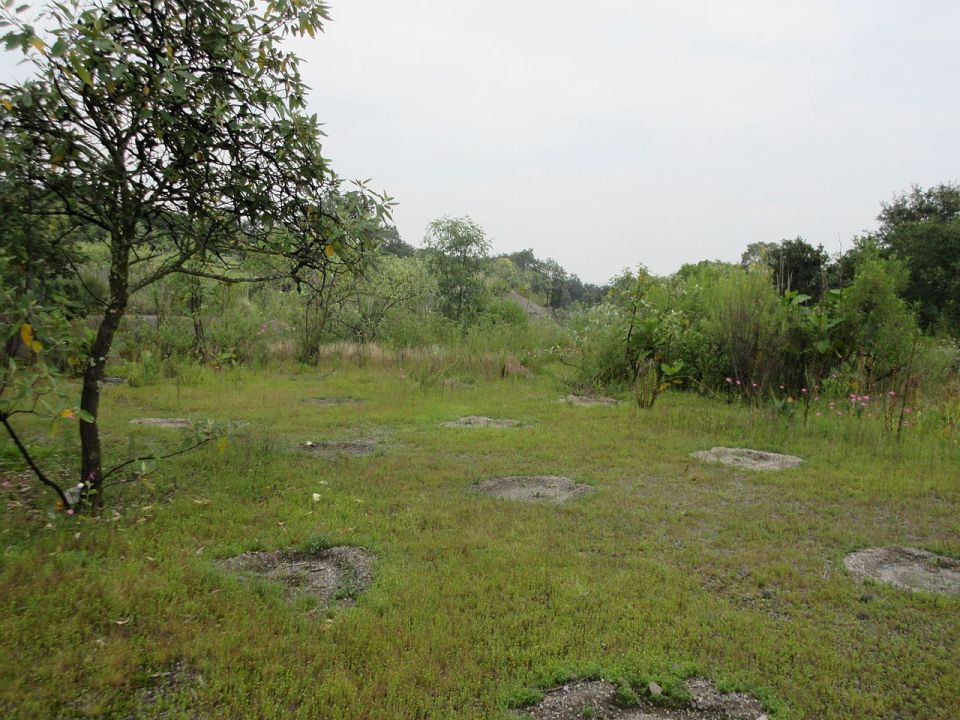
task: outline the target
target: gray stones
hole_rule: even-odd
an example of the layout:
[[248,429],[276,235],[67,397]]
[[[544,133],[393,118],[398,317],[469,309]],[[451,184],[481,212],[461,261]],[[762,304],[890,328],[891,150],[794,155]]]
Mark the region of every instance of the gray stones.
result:
[[692,453],[693,457],[709,462],[718,463],[745,469],[761,471],[770,471],[786,469],[797,467],[803,462],[801,458],[793,456],[744,448],[733,448],[715,447],[707,451],[700,451]]
[[364,403],[364,400],[347,396],[331,396],[329,397],[321,397],[305,398],[301,400],[302,403],[315,405],[323,407],[331,406],[352,405],[359,405]]
[[521,423],[515,420],[502,418],[494,418],[483,416],[465,416],[452,421],[441,423],[441,427],[454,428],[474,428],[485,427],[502,428],[519,426]]
[[[572,682],[548,692],[540,703],[528,709],[525,714],[536,720],[579,720],[585,717],[591,717],[597,720],[767,720],[760,702],[749,695],[738,693],[721,693],[710,680],[703,678],[691,678],[684,683],[684,688],[690,696],[690,701],[683,707],[666,707],[642,699],[637,707],[624,707],[618,702],[616,686],[604,680]],[[653,695],[652,690],[661,688],[655,683],[650,683],[648,695],[659,698],[663,695]]]
[[282,551],[264,552],[249,552],[218,562],[222,569],[240,574],[252,574],[284,586],[288,598],[305,595],[319,599],[323,605],[343,607],[353,605],[357,596],[368,588],[372,581],[375,557],[365,549],[351,546],[337,546],[315,553],[287,553]]
[[608,397],[596,395],[582,395],[570,394],[557,401],[576,406],[586,407],[597,406],[613,406],[618,404],[618,400]]
[[298,446],[299,450],[313,456],[324,457],[351,456],[355,457],[372,455],[378,447],[377,441],[367,439],[358,440],[343,440],[307,441]]
[[183,429],[190,428],[192,424],[189,419],[179,418],[138,418],[130,420],[130,424],[161,428],[166,428]]
[[912,591],[927,591],[960,597],[960,560],[951,558],[915,548],[893,546],[868,548],[851,553],[844,558],[844,565],[851,574]]
[[510,476],[485,480],[473,486],[474,491],[503,499],[525,502],[537,502],[557,504],[569,501],[595,491],[592,486],[574,481],[566,477],[554,476]]

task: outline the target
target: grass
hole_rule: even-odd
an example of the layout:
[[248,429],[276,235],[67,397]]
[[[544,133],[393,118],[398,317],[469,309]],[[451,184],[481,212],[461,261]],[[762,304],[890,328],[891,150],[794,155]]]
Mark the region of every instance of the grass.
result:
[[[862,546],[904,544],[960,554],[960,449],[954,436],[916,430],[898,444],[874,422],[836,417],[811,418],[807,425],[692,395],[668,393],[649,412],[621,406],[581,408],[554,402],[563,393],[546,378],[517,378],[451,387],[404,375],[403,367],[355,367],[343,364],[319,373],[200,372],[193,383],[106,387],[102,426],[116,461],[127,452],[176,443],[177,431],[132,427],[127,420],[143,416],[210,416],[248,423],[225,453],[211,446],[166,462],[144,483],[111,488],[105,513],[98,518],[48,513],[51,495],[17,490],[20,467],[9,447],[0,446],[5,477],[15,479],[0,510],[0,712],[13,718],[124,717],[137,710],[146,717],[315,718],[507,718],[510,709],[573,677],[606,677],[628,690],[655,680],[673,697],[682,694],[681,680],[695,672],[760,697],[776,718],[949,718],[960,698],[960,600],[858,582],[843,572],[843,554]],[[375,581],[354,608],[330,613],[306,600],[290,603],[269,583],[242,583],[216,569],[214,560],[254,549],[325,547],[338,544],[362,545],[378,555]],[[562,507],[514,504],[469,493],[470,485],[487,477],[526,474],[564,475],[593,484],[599,491]],[[764,474],[702,464],[688,453],[717,445],[746,446],[801,455],[807,462],[796,470]],[[362,437],[378,438],[382,448],[371,457],[311,458],[292,450],[299,442]],[[37,427],[28,432],[47,464],[60,462],[69,474],[73,438],[48,438]],[[446,429],[437,424],[468,413],[518,419],[527,426],[507,429]],[[203,677],[142,700],[153,676],[179,663]],[[364,398],[365,404],[320,407],[299,401],[316,395]]]

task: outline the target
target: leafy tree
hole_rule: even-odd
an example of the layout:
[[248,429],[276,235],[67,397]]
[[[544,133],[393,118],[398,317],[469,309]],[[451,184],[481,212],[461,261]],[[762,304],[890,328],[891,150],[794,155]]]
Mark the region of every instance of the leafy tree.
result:
[[484,292],[482,273],[487,264],[490,245],[482,228],[469,217],[457,218],[444,217],[430,222],[424,240],[424,246],[429,249],[428,262],[437,280],[442,312],[453,320],[460,321],[478,309]]
[[821,245],[815,248],[800,237],[792,239],[785,239],[778,243],[751,243],[741,257],[741,265],[745,268],[758,265],[769,268],[778,292],[782,294],[793,291],[819,298],[826,289],[824,285],[824,274],[829,257]]
[[416,252],[416,248],[402,240],[401,236],[395,226],[388,226],[384,231],[381,242],[380,249],[383,254],[392,255],[402,258],[413,256]]
[[903,290],[904,297],[916,307],[921,326],[928,329],[940,326],[955,335],[960,335],[960,184],[941,184],[925,190],[915,185],[909,193],[896,196],[892,202],[883,204],[878,219],[881,225],[875,237],[881,248],[903,260],[909,272],[909,277]]
[[[66,0],[52,4],[42,17],[49,30],[46,41],[9,8],[0,14],[8,29],[3,37],[6,48],[21,48],[33,61],[35,76],[22,84],[0,86],[0,152],[23,162],[4,165],[5,180],[36,195],[41,214],[61,217],[72,227],[97,229],[96,239],[109,249],[109,289],[103,314],[85,362],[80,407],[87,421],[80,422],[81,482],[96,503],[102,502],[102,453],[98,422],[101,383],[113,340],[132,293],[176,272],[233,283],[298,276],[309,270],[323,272],[358,263],[375,240],[388,212],[388,199],[359,186],[346,192],[322,155],[316,116],[307,116],[298,58],[280,47],[285,35],[314,35],[328,18],[327,5],[317,0],[273,0],[267,4],[221,0],[197,3],[186,0]],[[259,258],[261,271],[248,275],[241,269],[250,258]],[[192,262],[201,256],[216,266]]]

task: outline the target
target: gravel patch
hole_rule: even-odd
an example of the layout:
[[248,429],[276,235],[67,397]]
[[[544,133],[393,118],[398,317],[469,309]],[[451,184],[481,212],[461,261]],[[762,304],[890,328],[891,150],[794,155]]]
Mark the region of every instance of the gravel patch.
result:
[[377,448],[378,444],[375,440],[347,440],[345,441],[308,441],[298,446],[299,450],[310,455],[320,457],[353,456],[353,457],[366,456],[373,454]]
[[132,424],[162,428],[178,428],[182,429],[191,427],[191,423],[188,419],[178,418],[138,418],[128,421]]
[[619,401],[613,398],[602,396],[580,395],[570,394],[557,401],[571,405],[584,407],[593,406],[612,406],[617,405]]
[[[525,715],[536,720],[581,720],[588,717],[598,720],[767,720],[762,707],[756,699],[741,693],[720,693],[710,680],[702,678],[693,678],[685,682],[685,688],[692,698],[684,707],[663,707],[643,700],[638,707],[624,708],[617,703],[615,685],[602,680],[573,682],[548,692],[541,703],[525,711]],[[658,694],[661,688],[652,682],[648,694]]]
[[894,546],[869,548],[850,553],[844,560],[844,565],[851,574],[914,591],[927,591],[960,597],[960,560],[939,555],[920,549]]
[[693,457],[709,462],[719,463],[750,470],[769,471],[786,469],[798,467],[803,461],[800,457],[743,448],[733,448],[715,447],[706,451],[700,451],[692,453]]
[[238,573],[249,573],[285,586],[288,598],[304,595],[316,597],[326,606],[348,607],[353,605],[357,596],[366,590],[372,582],[375,557],[365,549],[352,546],[336,546],[317,553],[288,553],[283,551],[263,552],[250,552],[220,561],[218,565],[225,570]]
[[465,416],[452,421],[441,423],[441,427],[456,428],[496,427],[494,428],[514,427],[519,426],[521,423],[515,420],[502,418],[494,418],[483,416]]
[[523,502],[563,503],[596,491],[592,486],[574,481],[566,477],[552,476],[511,476],[485,480],[473,486],[474,491],[499,498]]

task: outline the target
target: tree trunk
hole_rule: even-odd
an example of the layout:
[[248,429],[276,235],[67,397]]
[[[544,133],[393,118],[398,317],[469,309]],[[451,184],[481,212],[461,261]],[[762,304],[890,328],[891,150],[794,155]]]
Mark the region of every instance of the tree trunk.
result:
[[206,360],[206,354],[205,337],[202,316],[203,294],[199,279],[197,279],[195,284],[192,286],[188,300],[188,308],[192,318],[194,333],[193,353],[200,362]]
[[93,418],[93,422],[79,422],[81,448],[81,482],[84,486],[81,498],[95,507],[102,507],[102,456],[98,422],[98,414],[102,383],[111,346],[127,305],[129,295],[128,280],[130,242],[124,237],[116,235],[112,238],[111,263],[109,277],[110,299],[91,347],[88,361],[84,370],[80,407]]

